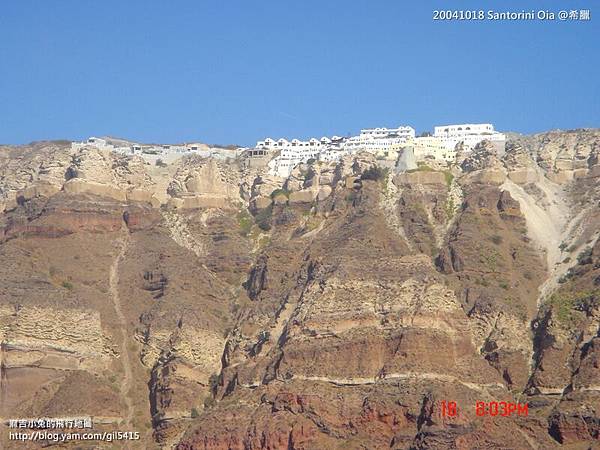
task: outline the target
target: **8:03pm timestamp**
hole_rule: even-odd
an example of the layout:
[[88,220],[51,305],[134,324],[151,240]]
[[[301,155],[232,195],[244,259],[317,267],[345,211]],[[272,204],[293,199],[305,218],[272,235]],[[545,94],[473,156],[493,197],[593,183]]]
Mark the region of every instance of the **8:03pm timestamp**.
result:
[[[479,417],[488,416],[494,417],[497,416],[505,417],[516,416],[528,416],[529,412],[528,403],[520,403],[501,401],[477,401],[475,405],[475,415]],[[456,417],[460,415],[460,409],[456,401],[450,401],[444,400],[440,402],[440,413],[442,417]]]

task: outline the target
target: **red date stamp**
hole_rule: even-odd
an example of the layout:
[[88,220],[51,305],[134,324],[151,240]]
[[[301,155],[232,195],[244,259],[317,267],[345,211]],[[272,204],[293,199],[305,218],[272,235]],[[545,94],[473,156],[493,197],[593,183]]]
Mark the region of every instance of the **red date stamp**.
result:
[[[474,407],[476,416],[480,417],[489,416],[493,417],[498,416],[502,417],[519,416],[528,416],[528,403],[520,403],[501,401],[500,402],[496,401],[477,401]],[[440,402],[440,410],[442,417],[458,417],[460,412],[457,402],[444,400]]]

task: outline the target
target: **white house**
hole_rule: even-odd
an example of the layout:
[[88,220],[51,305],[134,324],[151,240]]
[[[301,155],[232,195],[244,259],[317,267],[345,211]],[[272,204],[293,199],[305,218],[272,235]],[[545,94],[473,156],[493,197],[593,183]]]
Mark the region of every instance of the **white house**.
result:
[[456,151],[454,147],[448,147],[445,142],[445,141],[438,137],[432,136],[426,136],[424,137],[417,137],[412,142],[413,151],[416,160],[419,161],[430,158],[438,160],[454,161],[456,157]]
[[396,150],[400,146],[415,138],[415,130],[409,126],[399,126],[401,127],[388,129],[384,127],[367,129],[362,129],[359,135],[348,138],[345,143],[345,147],[351,152],[362,151],[368,151],[374,153],[383,153]]
[[269,164],[271,174],[285,177],[289,176],[293,168],[300,163],[313,159],[318,159],[322,161],[333,161],[338,160],[345,154],[358,151],[367,151],[384,156],[391,155],[407,142],[414,138],[416,132],[412,127],[401,126],[397,128],[381,128],[363,129],[359,136],[347,138],[339,136],[312,138],[306,141],[295,139],[289,141],[283,138],[276,140],[269,138],[257,142],[256,149],[275,150],[280,152]]
[[84,147],[89,146],[95,147],[100,149],[104,149],[113,150],[114,146],[110,144],[104,139],[91,136],[86,141],[80,142],[72,142],[71,145],[72,149],[77,150]]
[[275,175],[286,177],[290,175],[293,168],[300,163],[305,162],[311,159],[318,159],[321,152],[332,141],[325,137],[320,139],[312,138],[306,141],[295,139],[289,141],[285,138],[281,138],[277,140],[269,138],[257,142],[255,149],[267,151],[278,151],[279,153],[269,164],[270,172]]
[[456,125],[446,125],[434,127],[434,137],[439,138],[447,148],[454,149],[459,142],[463,142],[463,148],[468,151],[472,150],[477,144],[484,140],[488,140],[503,149],[506,138],[504,134],[495,131],[492,124],[458,124]]

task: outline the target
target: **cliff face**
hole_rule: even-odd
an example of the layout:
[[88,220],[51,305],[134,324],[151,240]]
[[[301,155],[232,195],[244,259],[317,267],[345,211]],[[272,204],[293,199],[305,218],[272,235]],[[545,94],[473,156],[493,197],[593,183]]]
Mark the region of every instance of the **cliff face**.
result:
[[[73,153],[65,143],[41,143],[19,148],[0,148],[0,259],[1,417],[94,415],[97,429],[134,429],[143,433],[139,448],[222,449],[407,448],[586,448],[599,440],[600,250],[599,131],[582,130],[521,137],[509,143],[503,156],[484,144],[445,172],[424,167],[393,177],[364,154],[334,163],[299,166],[288,180],[277,179],[241,164],[186,157],[164,167],[87,148]],[[479,401],[529,402],[528,416],[478,417],[474,405]],[[458,416],[442,415],[443,402],[457,402]]]

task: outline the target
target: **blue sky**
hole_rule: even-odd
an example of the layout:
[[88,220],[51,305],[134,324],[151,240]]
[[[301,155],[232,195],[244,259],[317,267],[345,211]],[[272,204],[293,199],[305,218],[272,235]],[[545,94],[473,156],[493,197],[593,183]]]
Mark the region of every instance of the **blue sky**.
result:
[[[0,143],[22,143],[44,139],[81,139],[90,135],[113,135],[143,142],[176,142],[197,140],[212,143],[248,145],[262,137],[302,137],[354,133],[362,127],[410,124],[420,132],[444,123],[493,122],[499,130],[513,130],[527,133],[556,128],[600,127],[600,5],[587,1],[413,1],[239,0],[221,1],[6,0],[0,6]],[[590,22],[433,22],[432,10],[442,8],[515,10],[543,9],[591,9]]]

